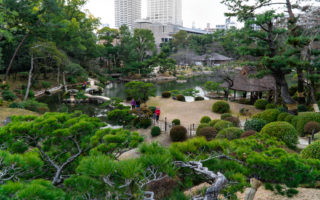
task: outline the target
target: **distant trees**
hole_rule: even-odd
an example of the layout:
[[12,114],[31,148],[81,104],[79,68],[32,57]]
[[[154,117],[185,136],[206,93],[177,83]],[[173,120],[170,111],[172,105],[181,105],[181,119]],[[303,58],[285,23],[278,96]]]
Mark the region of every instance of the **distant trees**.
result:
[[137,102],[137,100],[142,101],[147,101],[150,96],[155,96],[156,89],[152,83],[147,83],[139,81],[131,81],[125,85],[125,90],[127,97],[134,98]]

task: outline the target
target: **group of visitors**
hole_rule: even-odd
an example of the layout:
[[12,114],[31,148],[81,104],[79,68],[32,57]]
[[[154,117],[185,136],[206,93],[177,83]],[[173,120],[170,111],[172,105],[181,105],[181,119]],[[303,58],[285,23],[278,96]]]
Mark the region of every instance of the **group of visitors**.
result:
[[[141,103],[138,99],[137,101],[134,99],[132,99],[131,102],[131,108],[133,109],[140,108]],[[159,121],[160,113],[161,113],[160,111],[160,107],[157,107],[154,113],[153,114],[153,119],[157,121]]]

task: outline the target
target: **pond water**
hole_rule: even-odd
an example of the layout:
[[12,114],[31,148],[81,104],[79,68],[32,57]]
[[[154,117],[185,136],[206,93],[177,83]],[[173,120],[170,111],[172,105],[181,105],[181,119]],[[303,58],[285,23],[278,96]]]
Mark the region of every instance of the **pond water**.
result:
[[[63,92],[62,92],[51,95],[45,96],[39,98],[38,101],[48,104],[49,108],[51,112],[71,112],[77,110],[81,111],[89,116],[100,117],[106,116],[107,110],[102,108],[97,104],[76,104],[72,105],[63,103]],[[160,97],[163,91],[178,90],[183,90],[192,88],[199,90],[198,96],[205,96],[205,92],[202,88],[207,81],[216,81],[217,79],[211,76],[199,76],[193,77],[188,79],[186,83],[178,83],[175,81],[158,82],[154,83],[156,90],[156,95]],[[108,85],[107,85],[102,95],[108,97],[112,98],[113,97],[117,97],[125,99],[126,98],[125,91],[125,82],[114,82]],[[194,101],[194,97],[186,97],[186,101],[189,102]]]

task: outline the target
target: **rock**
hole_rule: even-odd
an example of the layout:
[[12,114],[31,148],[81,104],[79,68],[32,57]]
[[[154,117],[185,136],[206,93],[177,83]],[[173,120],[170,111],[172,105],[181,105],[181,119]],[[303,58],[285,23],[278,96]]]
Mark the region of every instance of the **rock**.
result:
[[11,121],[11,117],[7,117],[3,122],[4,125],[6,125],[10,123],[11,123],[12,119]]

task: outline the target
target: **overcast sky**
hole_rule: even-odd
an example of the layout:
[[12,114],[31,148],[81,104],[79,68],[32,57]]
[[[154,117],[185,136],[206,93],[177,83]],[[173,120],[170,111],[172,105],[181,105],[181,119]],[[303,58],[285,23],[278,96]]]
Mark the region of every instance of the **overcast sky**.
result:
[[[208,22],[213,27],[218,24],[224,24],[225,20],[224,12],[227,11],[226,7],[219,2],[222,0],[182,0],[183,8],[183,18],[184,26],[188,27],[192,27],[192,24],[194,21],[197,28],[205,28]],[[114,0],[90,0],[85,7],[87,9],[96,17],[100,17],[103,24],[108,24],[113,28],[115,23],[114,10]],[[142,0],[142,18],[145,18],[147,14],[146,7],[146,0]]]

